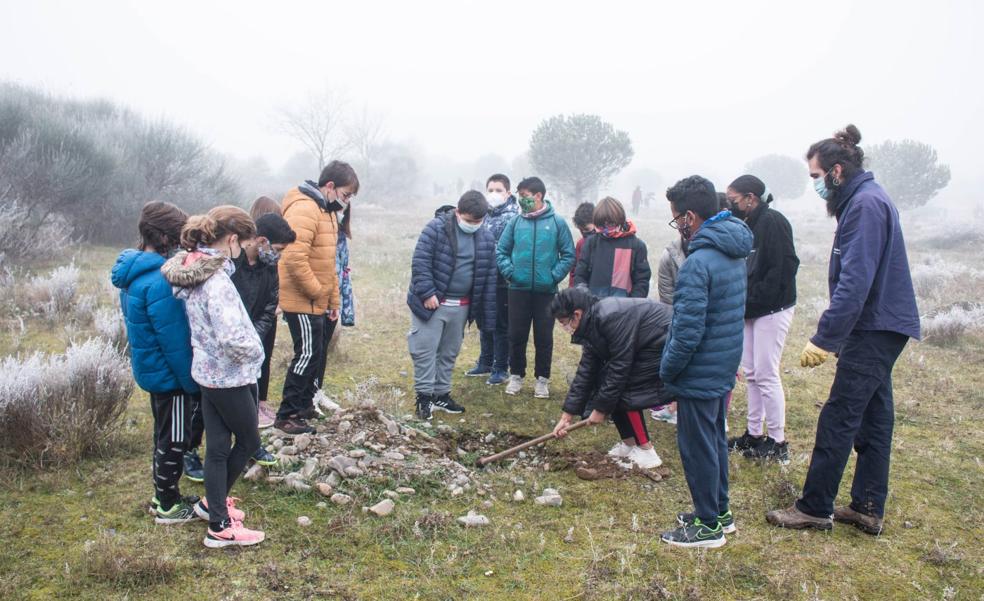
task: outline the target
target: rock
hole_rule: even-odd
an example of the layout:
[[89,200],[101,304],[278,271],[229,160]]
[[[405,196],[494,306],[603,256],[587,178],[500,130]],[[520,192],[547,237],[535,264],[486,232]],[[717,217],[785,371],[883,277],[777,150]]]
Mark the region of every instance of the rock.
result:
[[402,495],[415,495],[415,489],[408,487],[398,487],[395,492]]
[[562,504],[562,497],[558,494],[553,495],[545,495],[537,497],[533,500],[536,504],[541,505],[555,507],[560,507]]
[[910,521],[906,521],[903,523],[903,527],[909,529],[913,528],[914,526],[914,524]]
[[285,480],[284,484],[289,487],[300,492],[305,492],[310,491],[312,487],[308,484],[298,479],[293,480]]
[[280,449],[285,446],[285,444],[283,440],[279,438],[277,438],[273,440],[272,446],[276,449]]
[[458,486],[454,486],[451,490],[451,496],[454,497],[460,496],[464,493],[464,489],[463,488]]
[[255,464],[249,468],[243,477],[247,480],[255,482],[264,481],[267,476],[265,468],[259,464]]
[[402,461],[406,458],[402,453],[394,451],[389,451],[382,454],[385,459],[395,461]]
[[348,457],[356,459],[364,458],[367,454],[366,450],[360,449],[354,449],[348,452]]
[[342,434],[347,432],[352,429],[352,424],[349,420],[344,420],[338,423],[337,429],[338,433]]
[[392,421],[387,421],[385,425],[386,425],[387,434],[390,436],[398,436],[400,433],[400,426],[396,422]]
[[399,498],[399,494],[397,492],[390,490],[384,490],[382,494],[385,497],[391,499],[395,499]]
[[301,476],[306,480],[310,480],[317,474],[319,466],[317,458],[311,457],[306,459],[303,466],[300,471]]
[[383,517],[387,516],[392,513],[395,506],[394,500],[387,498],[369,508],[370,512],[378,516]]
[[331,497],[333,491],[333,487],[329,484],[325,482],[318,482],[315,486],[320,494],[326,497]]
[[464,486],[470,483],[470,479],[466,475],[463,474],[456,476],[453,482],[459,486]]
[[323,501],[319,501],[316,505],[317,508],[322,509],[323,509],[327,508],[327,503]]
[[484,573],[484,574],[486,577],[490,577],[494,575],[494,571],[493,570],[489,570]]
[[493,507],[493,503],[491,500],[487,500],[482,503],[482,507],[486,509],[489,509]]
[[296,455],[298,451],[297,447],[293,445],[285,445],[279,449],[281,455],[290,456]]
[[364,471],[356,466],[349,466],[344,471],[344,475],[348,477],[358,477],[364,475]]
[[485,516],[477,513],[473,511],[469,511],[467,515],[457,518],[457,522],[466,527],[479,527],[489,525],[489,519]]
[[513,497],[513,501],[517,502],[521,502],[525,500],[525,496],[523,492],[522,491],[517,489],[514,493],[512,499]]
[[559,491],[557,489],[551,488],[544,488],[541,494],[544,496],[552,496],[559,495]]
[[299,516],[297,519],[297,524],[302,527],[306,527],[311,525],[312,521],[308,516]]
[[496,437],[495,433],[490,432],[483,439],[485,443],[490,443],[494,441]]
[[517,457],[520,459],[526,459],[528,455],[527,454],[525,451],[520,451],[519,453],[518,451]]
[[568,530],[566,535],[563,540],[566,543],[573,543],[574,541],[574,528],[573,526],[568,529]]
[[296,437],[295,437],[293,446],[299,451],[302,451],[306,449],[310,446],[313,437],[309,434],[302,434]]
[[340,454],[329,459],[326,466],[342,475],[344,475],[346,469],[352,467],[356,467],[356,461],[353,459]]
[[333,471],[329,475],[327,479],[327,484],[333,487],[337,487],[341,482],[341,478],[338,473]]
[[367,431],[360,431],[352,437],[351,442],[354,445],[361,445],[366,442],[367,436]]
[[452,429],[449,425],[441,424],[436,427],[437,432],[447,434],[449,434],[453,432],[453,427]]
[[337,505],[346,505],[351,503],[352,499],[350,496],[342,493],[334,493],[330,498],[331,502]]

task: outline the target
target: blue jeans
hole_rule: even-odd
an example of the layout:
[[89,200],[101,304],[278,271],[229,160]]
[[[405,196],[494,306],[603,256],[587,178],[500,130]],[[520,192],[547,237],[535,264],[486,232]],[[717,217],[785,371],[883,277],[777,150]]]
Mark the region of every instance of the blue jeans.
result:
[[508,372],[509,364],[508,315],[508,288],[502,287],[496,287],[496,323],[493,331],[481,332],[480,337],[481,348],[477,366],[490,368],[494,371]]
[[717,516],[729,509],[728,478],[728,450],[725,423],[729,393],[716,400],[696,400],[681,398],[677,399],[677,429],[679,450],[687,483],[690,490],[696,514],[702,522],[711,526],[717,523]]
[[829,398],[819,414],[815,444],[801,498],[796,503],[797,508],[808,515],[827,518],[833,514],[835,500],[842,476],[853,447],[858,454],[851,494],[851,506],[855,511],[882,518],[888,490],[889,465],[894,423],[894,401],[891,375],[896,361],[909,339],[904,335],[887,331],[855,331],[850,334],[839,355],[836,372]]

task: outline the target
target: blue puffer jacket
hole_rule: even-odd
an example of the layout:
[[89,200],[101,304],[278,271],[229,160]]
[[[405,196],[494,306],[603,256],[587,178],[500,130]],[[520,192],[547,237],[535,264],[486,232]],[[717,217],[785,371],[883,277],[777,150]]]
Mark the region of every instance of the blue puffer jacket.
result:
[[193,394],[198,392],[198,387],[191,375],[192,353],[189,328],[183,301],[173,297],[171,286],[164,278],[160,270],[165,262],[165,258],[155,253],[127,249],[120,254],[111,272],[111,281],[120,291],[121,306],[125,322],[135,380],[142,389],[152,393],[163,393],[180,390]]
[[[453,210],[448,210],[429,222],[420,234],[413,254],[410,286],[407,296],[407,303],[414,315],[427,322],[435,312],[424,307],[424,301],[435,295],[443,301],[454,271],[457,252],[457,221]],[[492,233],[483,226],[474,233],[475,261],[473,287],[471,291],[468,322],[475,321],[481,331],[491,331],[495,328],[496,296],[495,241]]]
[[566,222],[555,214],[552,205],[546,200],[547,209],[535,218],[528,218],[521,215],[515,217],[508,223],[499,239],[496,254],[499,271],[508,282],[511,289],[545,293],[556,293],[557,284],[567,278],[575,259],[575,247],[570,230]]
[[673,317],[670,335],[662,356],[660,376],[668,393],[681,400],[712,400],[721,398],[733,389],[742,353],[747,277],[745,260],[752,248],[753,236],[746,224],[731,216],[730,212],[723,211],[702,225],[690,241],[687,258],[680,268],[673,299]]

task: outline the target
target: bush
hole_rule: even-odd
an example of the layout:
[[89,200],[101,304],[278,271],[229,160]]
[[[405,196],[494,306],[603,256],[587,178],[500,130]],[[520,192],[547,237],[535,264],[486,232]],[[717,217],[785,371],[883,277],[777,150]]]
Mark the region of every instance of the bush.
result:
[[69,233],[71,228],[63,216],[51,216],[39,226],[35,226],[30,212],[19,203],[15,201],[5,205],[0,214],[0,257],[3,261],[26,262],[56,258],[73,242]]
[[14,462],[37,465],[72,462],[89,455],[110,444],[118,432],[128,400],[134,388],[129,361],[120,355],[107,340],[92,338],[81,344],[74,344],[62,355],[47,355],[36,353],[25,358],[7,357],[0,364],[0,440],[4,440],[4,450]]
[[984,318],[984,305],[962,304],[956,304],[922,319],[921,327],[923,338],[926,342],[939,346],[950,346],[954,344],[964,335],[981,329]]
[[93,320],[95,329],[100,336],[114,346],[119,353],[126,354],[128,344],[125,327],[120,310],[115,308],[101,307],[95,311]]
[[73,264],[57,267],[46,276],[36,276],[29,281],[25,289],[25,295],[26,309],[38,311],[50,319],[54,319],[72,310],[79,287],[80,279],[80,270]]
[[179,563],[172,554],[162,552],[160,541],[147,536],[133,535],[126,537],[112,531],[102,531],[97,539],[86,541],[83,548],[81,567],[81,572],[85,577],[117,587],[126,588],[141,588],[164,584],[174,579],[179,570]]

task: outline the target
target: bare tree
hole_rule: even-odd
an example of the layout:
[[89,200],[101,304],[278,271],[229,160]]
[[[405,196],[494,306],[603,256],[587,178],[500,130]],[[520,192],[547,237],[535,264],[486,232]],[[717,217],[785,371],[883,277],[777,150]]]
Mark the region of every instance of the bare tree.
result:
[[284,107],[279,111],[281,131],[301,143],[317,160],[319,170],[325,166],[329,161],[347,148],[348,142],[344,129],[344,115],[346,100],[342,94],[326,89],[322,91],[311,93],[297,105]]
[[385,141],[384,119],[379,115],[371,112],[365,103],[362,108],[349,119],[345,127],[348,148],[354,156],[358,173],[361,181],[366,182],[371,189],[373,182],[372,178],[378,158],[379,150]]

